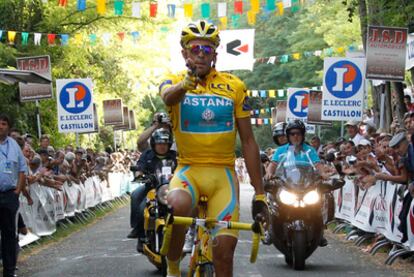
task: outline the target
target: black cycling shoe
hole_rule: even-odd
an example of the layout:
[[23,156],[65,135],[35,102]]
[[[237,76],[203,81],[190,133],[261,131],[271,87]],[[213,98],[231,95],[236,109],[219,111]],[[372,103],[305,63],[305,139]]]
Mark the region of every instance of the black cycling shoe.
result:
[[131,231],[127,236],[127,238],[133,239],[138,238],[138,230],[135,228],[131,230]]
[[319,244],[320,247],[324,247],[328,245],[328,242],[326,238],[322,236],[322,237]]

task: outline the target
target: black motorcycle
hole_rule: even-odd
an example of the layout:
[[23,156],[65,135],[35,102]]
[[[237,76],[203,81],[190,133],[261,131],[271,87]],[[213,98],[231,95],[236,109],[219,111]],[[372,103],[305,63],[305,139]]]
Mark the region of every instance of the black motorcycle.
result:
[[296,270],[303,270],[305,267],[305,261],[315,250],[319,246],[325,226],[323,215],[323,208],[325,204],[325,195],[336,189],[340,188],[344,183],[342,179],[332,179],[327,182],[322,180],[315,167],[310,160],[308,153],[295,153],[292,146],[286,155],[278,165],[274,179],[266,186],[271,222],[269,231],[272,242],[277,249],[284,254],[286,263],[291,266]]

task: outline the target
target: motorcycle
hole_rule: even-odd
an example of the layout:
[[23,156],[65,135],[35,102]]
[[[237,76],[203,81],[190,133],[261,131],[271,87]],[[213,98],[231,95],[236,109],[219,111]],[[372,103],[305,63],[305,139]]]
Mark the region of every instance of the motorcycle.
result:
[[326,202],[325,195],[329,195],[333,190],[338,189],[346,183],[341,178],[335,178],[331,179],[327,182],[322,180],[315,167],[309,158],[309,154],[305,152],[299,153],[299,155],[304,155],[302,159],[298,159],[298,154],[294,153],[294,147],[290,147],[286,155],[278,165],[275,176],[272,182],[265,187],[269,206],[269,210],[271,218],[270,223],[269,233],[271,240],[276,248],[285,255],[285,262],[296,270],[303,270],[305,267],[305,261],[316,249],[319,245],[322,237],[325,226],[323,213]]
[[163,277],[166,275],[167,265],[165,256],[160,255],[160,250],[163,240],[163,231],[165,224],[165,219],[168,213],[167,200],[168,186],[171,176],[171,172],[167,172],[167,173],[157,170],[156,174],[151,174],[138,176],[134,181],[142,183],[146,186],[146,203],[144,211],[144,228],[146,236],[146,240],[143,244],[143,253],[156,268],[161,271]]

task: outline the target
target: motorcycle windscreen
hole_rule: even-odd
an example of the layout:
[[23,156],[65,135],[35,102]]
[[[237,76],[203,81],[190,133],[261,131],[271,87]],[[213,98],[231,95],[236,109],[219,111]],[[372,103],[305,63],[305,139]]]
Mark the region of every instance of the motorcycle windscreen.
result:
[[303,190],[317,183],[320,177],[315,168],[309,156],[309,154],[303,151],[299,151],[295,152],[294,146],[290,146],[286,154],[278,165],[276,172],[277,179],[282,183],[281,185],[292,189],[299,190]]

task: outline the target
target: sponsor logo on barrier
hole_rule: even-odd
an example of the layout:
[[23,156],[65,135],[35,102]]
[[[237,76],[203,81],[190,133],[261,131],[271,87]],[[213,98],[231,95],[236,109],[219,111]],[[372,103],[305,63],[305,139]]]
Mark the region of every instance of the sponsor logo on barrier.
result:
[[63,87],[60,96],[60,101],[63,107],[67,112],[71,113],[76,114],[84,112],[88,108],[91,103],[92,96],[90,91],[88,87],[84,84],[80,82],[70,82]]

